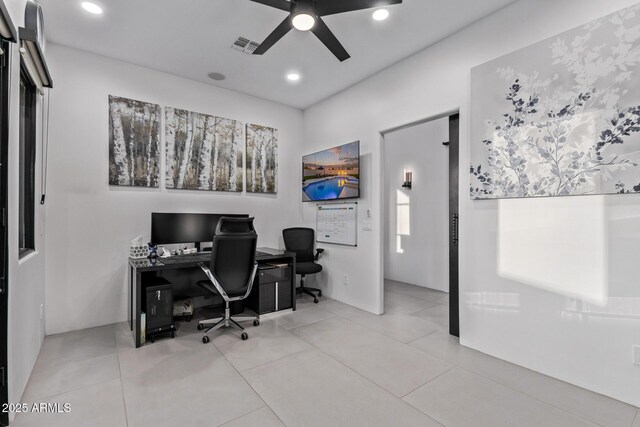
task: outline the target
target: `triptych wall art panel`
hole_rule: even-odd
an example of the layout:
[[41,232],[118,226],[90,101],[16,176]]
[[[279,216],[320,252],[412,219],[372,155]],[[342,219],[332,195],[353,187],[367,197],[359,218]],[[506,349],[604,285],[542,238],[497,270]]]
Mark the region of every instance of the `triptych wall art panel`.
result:
[[244,131],[242,122],[200,113],[165,107],[166,188],[179,189],[240,192],[243,188],[243,169]]
[[120,186],[159,187],[160,151],[159,139],[161,110],[159,105],[144,102],[115,96],[109,96],[109,185]]
[[277,193],[277,171],[278,131],[273,128],[252,124],[248,124],[246,131],[246,147],[247,191],[255,193]]
[[636,5],[474,68],[471,73],[471,197],[477,199],[582,195],[640,192],[640,5]]
[[[252,124],[246,126],[240,121],[165,106],[165,186],[169,189],[242,192],[244,188],[245,167],[247,171],[247,191],[255,193],[277,193],[278,141],[278,129]],[[157,105],[120,97],[109,96],[109,185],[159,187],[160,163],[160,127],[161,107]],[[248,150],[245,157],[245,146]]]

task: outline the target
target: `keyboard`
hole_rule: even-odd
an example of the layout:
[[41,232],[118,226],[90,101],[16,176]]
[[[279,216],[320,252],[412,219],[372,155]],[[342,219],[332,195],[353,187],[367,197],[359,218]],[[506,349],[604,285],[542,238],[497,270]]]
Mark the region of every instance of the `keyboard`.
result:
[[[211,252],[206,253],[202,253],[181,255],[176,255],[169,257],[163,258],[159,258],[160,262],[161,262],[165,265],[175,264],[187,262],[206,262],[210,261],[211,257]],[[260,257],[271,256],[267,252],[256,251],[256,257]]]
[[179,255],[175,255],[170,257],[162,258],[158,259],[165,265],[181,263],[188,262],[204,262],[209,261],[211,258],[210,252],[209,254],[195,254]]

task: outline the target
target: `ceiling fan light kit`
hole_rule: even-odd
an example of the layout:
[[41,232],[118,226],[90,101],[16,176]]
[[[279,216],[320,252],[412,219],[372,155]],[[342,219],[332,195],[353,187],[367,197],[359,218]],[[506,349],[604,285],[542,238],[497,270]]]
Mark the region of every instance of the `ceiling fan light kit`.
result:
[[261,55],[265,53],[293,28],[302,31],[311,31],[334,55],[341,62],[350,58],[349,54],[321,18],[325,16],[398,4],[403,0],[281,0],[251,0],[251,1],[275,8],[290,13],[260,45],[252,54]]
[[315,19],[312,15],[305,13],[301,13],[296,15],[292,19],[292,23],[295,28],[300,31],[307,31],[312,29],[315,25]]

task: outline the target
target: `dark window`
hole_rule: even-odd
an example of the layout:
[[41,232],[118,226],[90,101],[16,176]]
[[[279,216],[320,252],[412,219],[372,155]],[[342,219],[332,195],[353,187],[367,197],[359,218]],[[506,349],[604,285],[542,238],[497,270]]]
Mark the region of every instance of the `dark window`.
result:
[[20,82],[20,119],[19,176],[19,248],[21,257],[35,249],[35,228],[34,224],[35,208],[35,168],[36,146],[36,87],[24,69],[21,69]]

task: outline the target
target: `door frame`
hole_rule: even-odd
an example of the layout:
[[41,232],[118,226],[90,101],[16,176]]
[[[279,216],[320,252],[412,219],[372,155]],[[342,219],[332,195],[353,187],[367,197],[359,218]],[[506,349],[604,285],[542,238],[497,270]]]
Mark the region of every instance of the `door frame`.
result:
[[[0,40],[0,47],[4,52],[0,57],[0,193],[0,404],[8,404],[8,311],[9,279],[8,212],[8,159],[9,141],[8,134],[9,130],[10,64],[10,57],[12,53],[12,44],[4,40]],[[0,411],[0,425],[5,426],[9,424],[9,412]]]
[[385,161],[384,152],[385,136],[391,133],[440,119],[449,117],[449,141],[445,143],[449,149],[449,334],[459,338],[459,253],[458,249],[459,213],[459,162],[460,108],[438,114],[404,124],[379,132],[380,164],[381,168],[380,191],[380,208],[381,225],[380,229],[381,241],[379,257],[381,266],[381,310],[384,310],[384,278],[385,226],[387,219],[384,206],[385,196],[385,188],[382,184],[388,178],[384,176],[384,169]]

